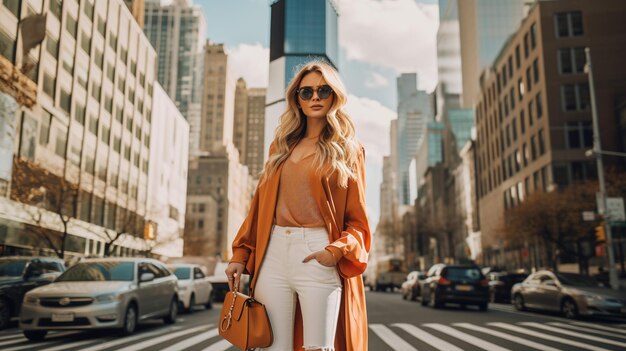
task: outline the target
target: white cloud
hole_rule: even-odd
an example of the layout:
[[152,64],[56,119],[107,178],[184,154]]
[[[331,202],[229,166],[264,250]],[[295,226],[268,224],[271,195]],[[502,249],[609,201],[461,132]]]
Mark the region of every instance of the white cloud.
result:
[[408,72],[418,72],[420,79],[420,88],[430,90],[435,87],[437,80],[436,49],[436,34],[438,26],[438,5],[419,4],[412,0],[339,0],[340,13],[339,22],[339,37],[340,45],[345,51],[347,60],[358,60],[394,69],[399,73]]
[[366,86],[370,88],[374,88],[378,87],[389,86],[389,82],[386,77],[377,72],[370,72],[370,74],[365,83]]
[[345,109],[356,125],[356,133],[359,140],[364,144],[367,154],[366,160],[368,164],[374,165],[378,168],[382,167],[383,156],[389,154],[389,135],[390,121],[398,116],[395,111],[388,108],[377,101],[367,98],[349,95],[347,104]]
[[244,78],[248,87],[268,87],[269,61],[269,48],[264,47],[258,43],[256,44],[240,44],[234,47],[227,47],[228,61],[229,68],[232,73],[232,79],[236,80],[241,77]]

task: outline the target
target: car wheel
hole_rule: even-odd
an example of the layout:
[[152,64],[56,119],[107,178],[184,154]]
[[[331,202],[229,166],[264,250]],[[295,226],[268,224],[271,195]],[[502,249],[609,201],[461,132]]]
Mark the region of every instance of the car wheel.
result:
[[209,310],[213,308],[212,303],[213,299],[213,295],[212,291],[209,295],[207,302],[205,306],[205,308]]
[[172,324],[176,322],[176,320],[178,313],[178,302],[176,298],[174,297],[171,301],[170,305],[170,309],[168,315],[165,317],[163,319],[166,324]]
[[195,305],[195,296],[196,295],[192,294],[189,301],[189,305],[187,309],[185,309],[185,312],[188,313],[192,313]]
[[488,303],[487,302],[483,302],[478,305],[480,311],[487,311],[488,307]]
[[26,338],[31,341],[42,341],[44,340],[46,335],[47,335],[47,331],[45,330],[24,330],[23,333]]
[[10,323],[11,315],[11,311],[9,305],[6,300],[0,299],[0,330],[8,328]]
[[514,297],[514,307],[519,311],[525,311],[526,309],[523,296],[520,294],[516,294]]
[[133,304],[131,304],[127,307],[124,319],[124,323],[123,327],[121,331],[123,335],[130,335],[134,333],[136,329],[137,325],[137,307]]
[[570,319],[576,319],[578,316],[578,309],[576,304],[575,301],[570,298],[565,298],[567,299],[564,299],[561,305],[561,311],[564,317]]

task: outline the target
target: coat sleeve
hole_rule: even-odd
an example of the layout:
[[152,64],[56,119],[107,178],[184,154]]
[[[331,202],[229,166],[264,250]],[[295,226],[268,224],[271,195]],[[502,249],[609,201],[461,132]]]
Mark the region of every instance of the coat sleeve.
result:
[[341,254],[337,264],[341,275],[345,278],[350,278],[361,274],[366,270],[370,246],[371,236],[367,214],[365,199],[365,150],[362,146],[358,158],[357,169],[358,179],[349,179],[348,183],[344,225],[340,238],[330,244],[326,248],[336,254]]
[[[244,264],[246,267],[244,274],[252,274],[254,270],[254,262],[256,247],[259,204],[259,186],[257,185],[248,213],[233,241],[232,248],[233,255],[230,261]],[[271,142],[269,149],[269,156],[274,152],[274,142]]]

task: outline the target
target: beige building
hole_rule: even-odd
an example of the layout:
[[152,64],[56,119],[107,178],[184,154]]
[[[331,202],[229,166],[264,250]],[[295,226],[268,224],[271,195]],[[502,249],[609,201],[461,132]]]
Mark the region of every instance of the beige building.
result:
[[245,80],[243,78],[239,78],[236,84],[234,102],[234,114],[233,137],[233,142],[239,153],[239,159],[241,163],[244,163],[245,157],[245,151],[247,148],[247,130],[248,108],[248,91]]
[[[593,147],[590,100],[588,78],[584,71],[585,60],[584,47],[590,47],[593,58],[598,112],[603,150],[623,151],[623,139],[618,132],[617,110],[626,95],[626,66],[622,65],[626,53],[626,39],[623,22],[626,15],[626,3],[619,0],[605,0],[602,7],[585,0],[541,1],[535,3],[517,31],[508,41],[491,67],[482,74],[480,98],[476,107],[477,142],[476,146],[478,194],[485,260],[495,262],[503,259],[497,252],[501,246],[500,230],[506,209],[516,206],[534,191],[551,191],[574,182],[597,177],[595,160],[585,157],[585,151]],[[624,161],[607,158],[604,164]]]
[[239,152],[239,159],[242,164],[248,166],[250,174],[256,182],[259,178],[259,174],[262,170],[264,163],[264,155],[263,151],[264,143],[264,125],[266,88],[247,88],[245,80],[239,77],[235,93],[234,122],[233,137],[234,143]]
[[232,143],[233,132],[235,81],[231,79],[227,55],[224,50],[224,45],[207,42],[204,47],[204,92],[202,98],[200,142],[200,151],[209,152],[220,149],[229,143]]
[[[66,1],[53,0],[43,2],[43,10],[47,13],[46,36],[42,44],[30,52],[28,60],[35,65],[28,75],[38,86],[37,104],[31,110],[18,110],[15,123],[21,127],[15,133],[14,155],[22,163],[31,162],[45,170],[78,186],[78,195],[67,215],[76,218],[70,222],[71,250],[74,254],[102,254],[106,238],[103,234],[105,229],[118,230],[125,228],[130,235],[115,243],[114,252],[118,254],[133,254],[145,248],[142,238],[147,211],[148,169],[150,162],[150,144],[152,105],[156,66],[156,53],[122,0],[100,1]],[[0,54],[11,63],[22,62],[21,36],[18,40],[18,20],[42,10],[42,0],[4,1],[0,6]],[[22,234],[8,236],[18,240],[26,240],[28,231],[22,232],[26,225],[33,224],[21,216],[18,222],[9,220],[9,216],[0,215],[8,231]],[[6,198],[1,207],[4,214],[20,209],[17,213],[24,214],[27,208]],[[5,247],[26,247],[21,242],[4,242]],[[55,231],[59,228],[57,221],[41,224]],[[17,184],[12,184],[14,190],[25,190]]]
[[145,2],[145,0],[124,0],[125,3],[131,12],[134,18],[143,30],[144,24]]

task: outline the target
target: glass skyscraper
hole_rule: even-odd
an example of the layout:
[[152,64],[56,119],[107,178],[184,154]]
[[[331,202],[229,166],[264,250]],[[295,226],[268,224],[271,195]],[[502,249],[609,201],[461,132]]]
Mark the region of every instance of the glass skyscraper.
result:
[[334,0],[276,0],[271,3],[270,63],[269,82],[266,99],[265,140],[265,150],[267,151],[272,140],[280,115],[285,111],[285,90],[299,66],[313,59],[323,59],[337,68],[338,60],[338,11]]

